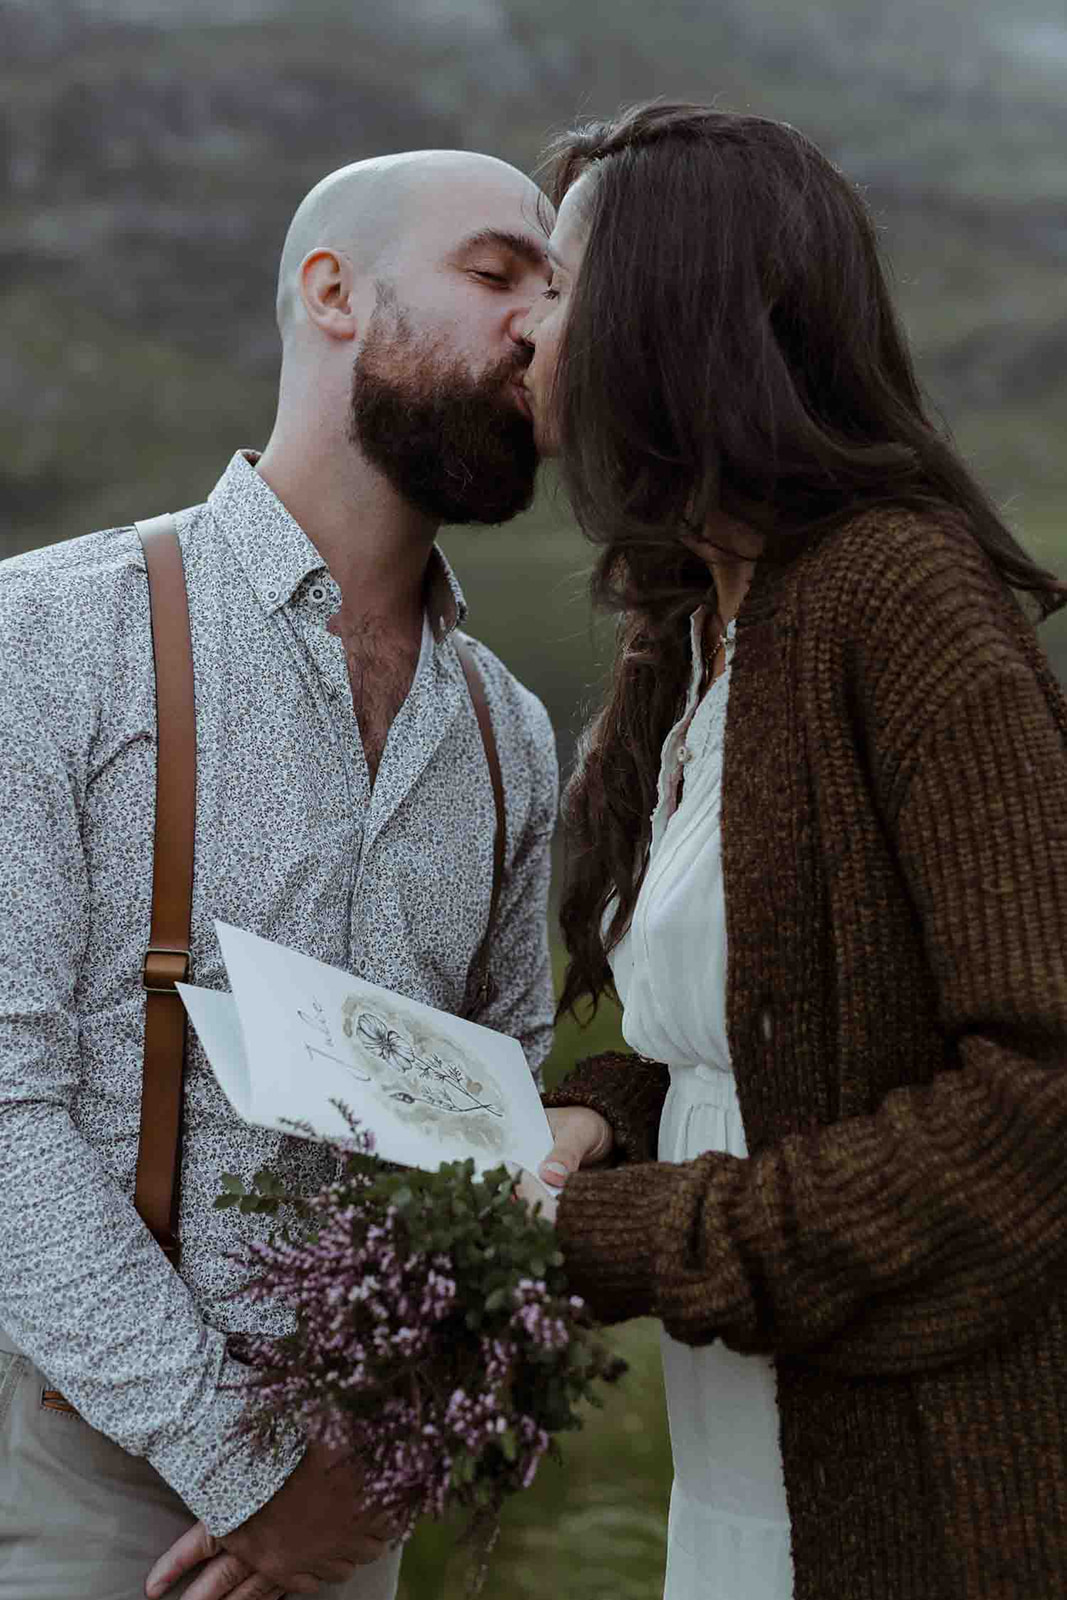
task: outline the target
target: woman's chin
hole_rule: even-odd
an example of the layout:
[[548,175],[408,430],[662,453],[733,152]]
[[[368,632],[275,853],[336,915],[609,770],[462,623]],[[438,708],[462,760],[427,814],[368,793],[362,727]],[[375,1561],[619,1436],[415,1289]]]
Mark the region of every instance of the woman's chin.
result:
[[559,442],[554,428],[542,420],[535,409],[533,417],[535,444],[539,457],[543,460],[554,458],[559,455]]

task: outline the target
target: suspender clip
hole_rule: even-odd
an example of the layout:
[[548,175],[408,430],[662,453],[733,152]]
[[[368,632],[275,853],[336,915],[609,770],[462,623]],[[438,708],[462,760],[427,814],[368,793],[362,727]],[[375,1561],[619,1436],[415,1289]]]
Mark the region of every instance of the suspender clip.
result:
[[143,965],[143,986],[147,993],[173,993],[177,982],[187,981],[189,971],[190,953],[188,949],[150,946],[146,952]]

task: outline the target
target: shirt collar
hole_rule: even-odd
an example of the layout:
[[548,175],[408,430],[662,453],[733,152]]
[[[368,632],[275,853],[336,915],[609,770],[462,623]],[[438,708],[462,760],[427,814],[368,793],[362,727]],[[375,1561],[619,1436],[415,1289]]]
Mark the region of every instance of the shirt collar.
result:
[[435,543],[431,549],[426,576],[426,611],[435,643],[441,643],[454,629],[466,620],[467,606],[459,581],[440,547]]
[[[317,548],[266,482],[254,469],[260,453],[243,449],[235,454],[208,500],[210,512],[242,566],[265,612],[272,613],[289,602],[300,585],[313,574],[329,571]],[[439,643],[466,618],[467,607],[460,585],[438,544],[431,548],[426,577],[426,611],[435,642]]]
[[703,644],[703,635],[707,609],[706,605],[700,604],[690,616],[690,633],[691,669],[686,704],[687,712],[696,702],[704,673]]
[[[690,709],[697,703],[705,674],[704,645],[704,633],[706,620],[708,613],[708,606],[702,603],[690,615],[690,628],[691,672],[686,704],[686,710]],[[739,618],[734,618],[728,625],[724,636],[732,643],[736,643],[736,630]]]

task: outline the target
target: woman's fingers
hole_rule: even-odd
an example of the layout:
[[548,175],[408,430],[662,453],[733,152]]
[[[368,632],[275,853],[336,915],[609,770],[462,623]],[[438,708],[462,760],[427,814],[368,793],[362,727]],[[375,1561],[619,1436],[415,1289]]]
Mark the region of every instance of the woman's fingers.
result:
[[554,1224],[558,1202],[554,1195],[546,1192],[544,1184],[527,1171],[523,1170],[515,1190],[516,1196],[532,1207],[538,1209],[544,1219]]
[[563,1186],[571,1174],[582,1166],[604,1159],[610,1152],[613,1142],[612,1128],[600,1114],[587,1107],[550,1108],[547,1113],[554,1140],[553,1148],[538,1170],[539,1175],[547,1185],[557,1189]]

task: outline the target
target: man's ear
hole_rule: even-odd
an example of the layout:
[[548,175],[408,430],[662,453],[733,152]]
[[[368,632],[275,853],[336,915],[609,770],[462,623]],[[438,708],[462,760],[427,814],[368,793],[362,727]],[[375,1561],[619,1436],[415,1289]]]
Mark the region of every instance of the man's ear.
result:
[[357,326],[352,294],[353,276],[351,261],[343,253],[320,247],[306,256],[299,269],[299,289],[306,316],[311,324],[328,337],[339,340],[351,340],[357,335]]

